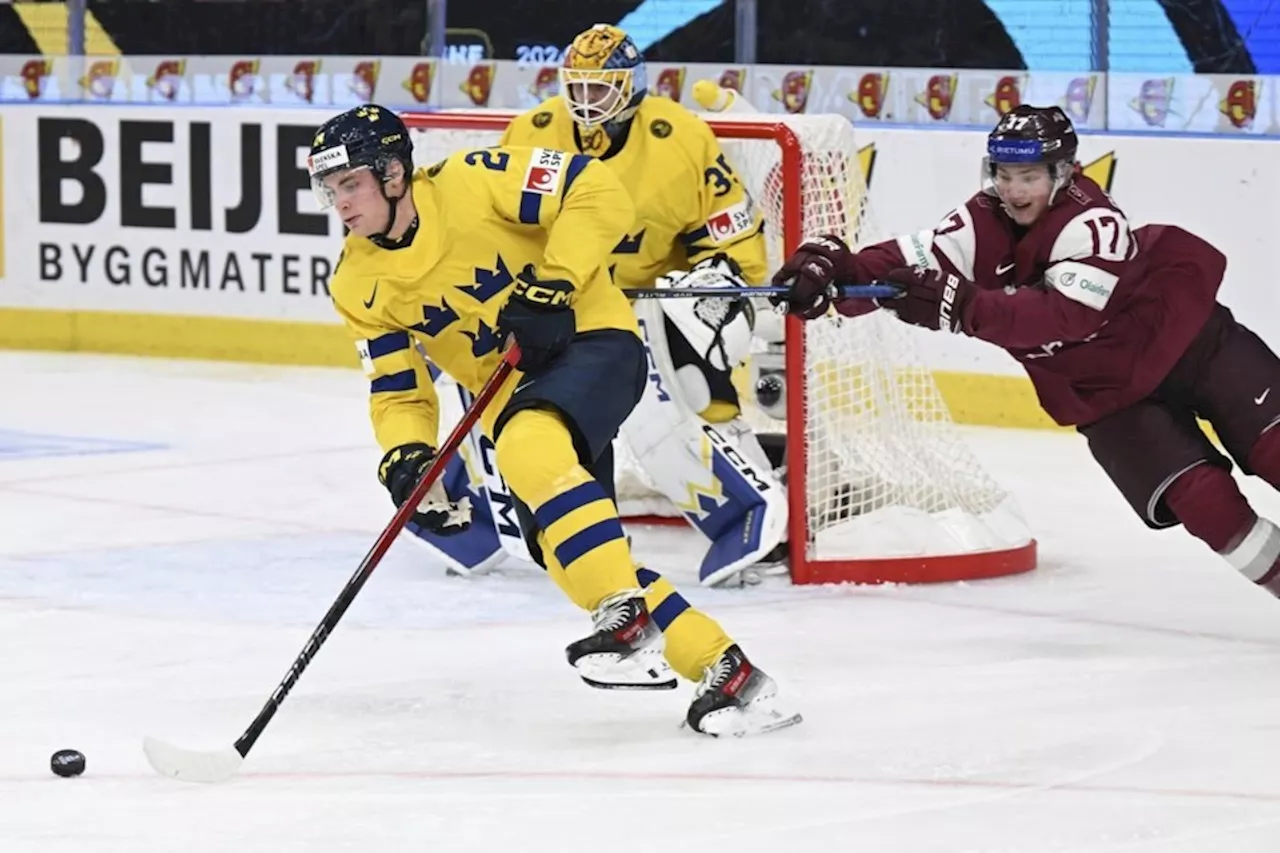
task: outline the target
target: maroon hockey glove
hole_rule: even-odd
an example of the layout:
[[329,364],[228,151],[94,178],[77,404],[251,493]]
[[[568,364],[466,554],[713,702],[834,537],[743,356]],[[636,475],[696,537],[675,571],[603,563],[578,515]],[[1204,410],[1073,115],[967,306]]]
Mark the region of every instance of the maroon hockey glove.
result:
[[776,306],[786,303],[788,312],[809,320],[824,316],[836,295],[835,286],[844,283],[852,283],[853,253],[841,239],[832,235],[826,235],[803,243],[791,256],[773,278],[773,284],[790,287],[786,294],[770,296],[770,301]]
[[976,289],[974,283],[957,275],[936,270],[909,268],[899,268],[888,273],[884,279],[905,289],[903,295],[895,299],[876,300],[881,307],[894,313],[904,322],[927,328],[955,332],[962,332],[964,313]]

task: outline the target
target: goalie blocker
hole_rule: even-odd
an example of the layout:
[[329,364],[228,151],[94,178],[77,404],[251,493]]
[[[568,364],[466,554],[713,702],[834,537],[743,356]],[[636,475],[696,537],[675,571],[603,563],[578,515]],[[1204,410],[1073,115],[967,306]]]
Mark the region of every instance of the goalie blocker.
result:
[[[639,300],[635,307],[647,350],[648,370],[644,395],[621,430],[639,465],[648,473],[654,485],[710,543],[698,569],[701,583],[715,586],[738,579],[741,572],[765,559],[781,543],[787,527],[786,493],[763,449],[741,417],[714,426],[697,414],[733,391],[728,373],[748,355],[755,316],[749,300],[710,296],[702,299]],[[499,565],[509,556],[528,561],[530,556],[516,519],[515,502],[493,463],[491,442],[476,430],[446,473],[445,485],[451,495],[471,497],[473,523],[467,532],[443,537],[412,524],[407,530],[455,572],[464,575],[482,573]],[[729,263],[718,257],[661,278],[656,287],[745,287]],[[469,401],[465,389],[441,390],[440,400],[457,399],[461,410]]]

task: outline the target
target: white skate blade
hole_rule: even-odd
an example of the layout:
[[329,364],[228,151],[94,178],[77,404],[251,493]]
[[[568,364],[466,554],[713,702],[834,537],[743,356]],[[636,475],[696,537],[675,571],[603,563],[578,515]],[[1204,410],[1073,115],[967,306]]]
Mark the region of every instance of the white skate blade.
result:
[[794,726],[802,722],[802,715],[797,712],[788,712],[778,708],[772,698],[758,699],[744,708],[729,707],[708,713],[701,720],[701,734],[717,737],[741,737],[765,734]]
[[677,688],[677,678],[657,649],[642,649],[624,659],[615,653],[587,654],[573,664],[584,682],[598,689],[627,690],[667,690]]
[[147,736],[143,743],[144,752],[153,769],[159,774],[183,781],[198,783],[216,783],[225,781],[235,775],[244,759],[233,746],[220,750],[205,752],[183,749]]

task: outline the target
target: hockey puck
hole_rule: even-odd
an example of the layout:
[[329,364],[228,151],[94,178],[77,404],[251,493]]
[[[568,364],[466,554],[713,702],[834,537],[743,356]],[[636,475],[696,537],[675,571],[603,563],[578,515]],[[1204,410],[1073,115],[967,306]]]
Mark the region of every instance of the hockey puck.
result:
[[50,764],[52,772],[61,777],[72,777],[81,775],[86,769],[86,758],[81,752],[69,749],[56,751],[51,757]]

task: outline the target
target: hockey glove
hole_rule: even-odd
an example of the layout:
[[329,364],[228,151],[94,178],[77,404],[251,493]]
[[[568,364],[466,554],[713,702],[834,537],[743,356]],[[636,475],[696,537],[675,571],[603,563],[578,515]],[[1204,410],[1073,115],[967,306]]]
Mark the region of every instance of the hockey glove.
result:
[[518,370],[528,372],[545,366],[565,349],[576,332],[576,320],[570,301],[575,290],[567,280],[538,280],[530,264],[518,275],[515,286],[497,318],[498,334],[504,340],[511,334],[521,349],[521,357],[517,365]]
[[788,312],[809,320],[824,316],[836,297],[838,284],[853,281],[853,253],[841,239],[831,234],[805,242],[794,252],[773,278],[773,284],[788,286],[790,290],[786,294],[770,296],[770,300],[776,307],[785,303]]
[[[423,443],[410,443],[392,449],[381,460],[378,473],[380,482],[387,488],[395,505],[401,508],[435,457],[435,450]],[[412,519],[418,525],[438,535],[450,535],[463,532],[469,528],[471,521],[471,510],[469,497],[454,503],[449,497],[440,478],[428,488]]]
[[904,322],[931,329],[955,332],[963,332],[965,312],[976,291],[974,283],[954,274],[936,270],[913,268],[899,268],[888,273],[884,279],[905,288],[902,297],[889,300],[877,300],[881,307],[894,313]]

